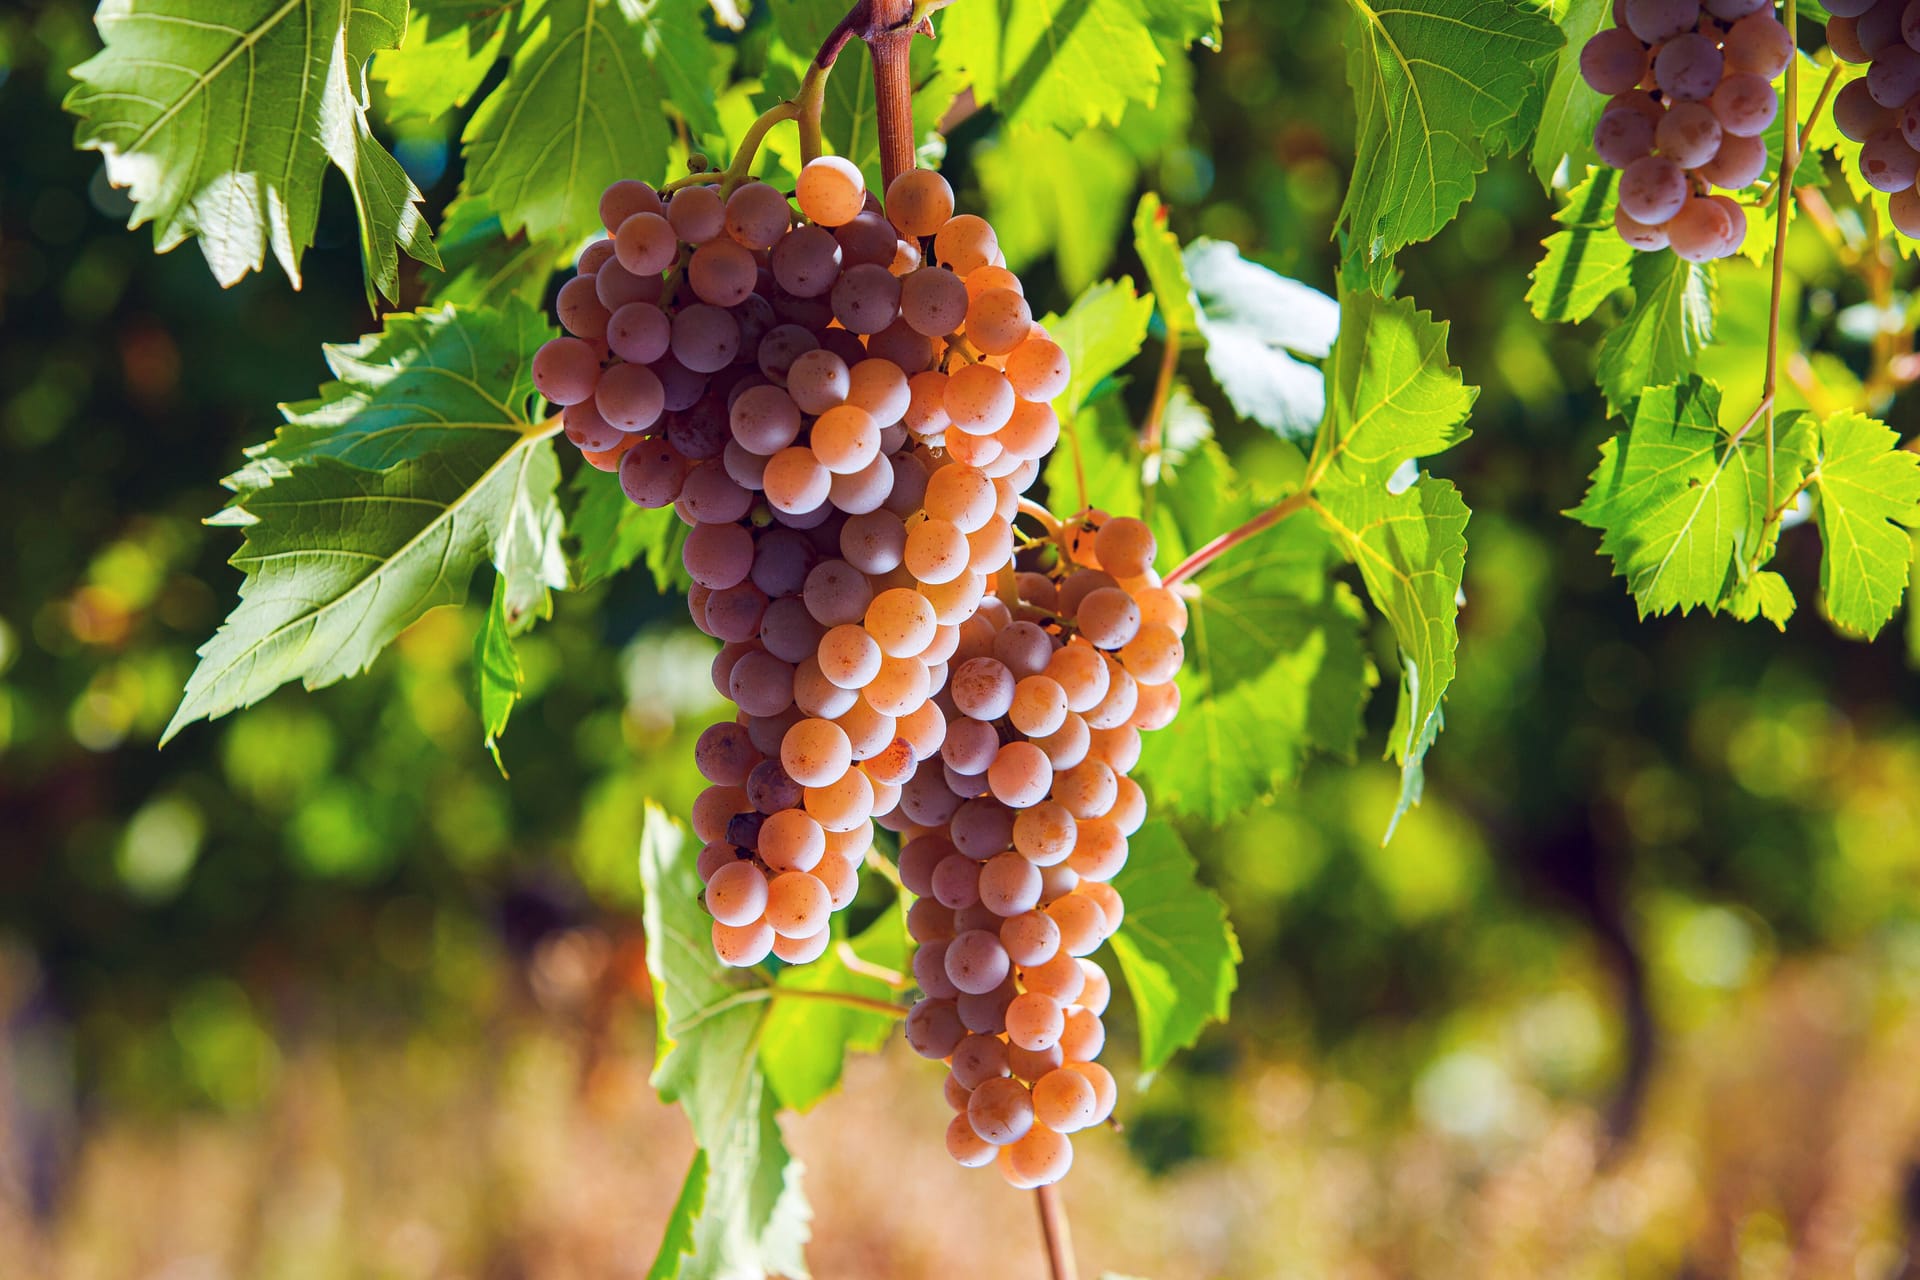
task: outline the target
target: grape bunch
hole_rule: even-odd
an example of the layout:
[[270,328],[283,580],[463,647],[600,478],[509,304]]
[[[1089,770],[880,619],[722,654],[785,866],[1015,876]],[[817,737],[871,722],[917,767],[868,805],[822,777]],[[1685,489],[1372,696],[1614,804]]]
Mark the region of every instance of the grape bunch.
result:
[[1889,195],[1889,219],[1903,236],[1920,239],[1920,191],[1916,191],[1916,178],[1920,178],[1920,7],[1910,12],[1908,0],[1830,0],[1826,39],[1839,60],[1869,67],[1866,75],[1843,86],[1832,101],[1834,125],[1849,139],[1862,144],[1857,164],[1868,186]]
[[1642,252],[1671,248],[1682,260],[1701,262],[1732,255],[1745,240],[1746,210],[1728,192],[1745,189],[1762,177],[1768,160],[1763,135],[1776,118],[1779,102],[1771,82],[1784,71],[1795,51],[1792,36],[1776,18],[1771,0],[1613,0],[1614,26],[1597,32],[1581,50],[1580,70],[1589,87],[1610,98],[1593,133],[1595,150],[1604,163],[1621,171],[1615,223],[1622,240]]
[[960,630],[951,681],[936,700],[948,716],[939,756],[926,759],[902,786],[898,810],[879,820],[901,834],[900,880],[917,897],[908,914],[915,978],[924,994],[906,1018],[906,1037],[916,1053],[947,1062],[946,1097],[956,1113],[947,1131],[947,1151],[964,1167],[992,1164],[1017,1188],[1056,1182],[1072,1165],[1071,1134],[1108,1118],[1117,1099],[1113,1076],[1099,1064],[1110,980],[1089,956],[1119,928],[1125,912],[1112,883],[1147,812],[1144,792],[1128,775],[1140,756],[1141,732],[1170,724],[1177,710],[1187,606],[1153,571],[1154,539],[1143,522],[1094,512],[1062,534],[1063,554],[1050,573],[1020,572],[1016,606],[989,594]]
[[555,306],[568,335],[544,344],[532,362],[535,386],[562,409],[565,436],[643,508],[671,507],[689,528],[683,548],[693,622],[723,644],[711,674],[739,713],[700,735],[695,762],[709,784],[691,814],[716,955],[728,965],[811,961],[828,946],[830,915],[853,899],[876,815],[897,808],[902,788],[941,747],[948,725],[936,703],[965,624],[1014,554],[1013,516],[1060,430],[1049,403],[1067,386],[1067,357],[1035,321],[986,221],[954,210],[952,190],[936,172],[912,169],[891,184],[884,213],[852,163],[826,156],[802,168],[794,202],[770,184],[748,180],[730,191],[696,179],[663,194],[637,180],[614,183],[599,204],[609,236],[587,246]]

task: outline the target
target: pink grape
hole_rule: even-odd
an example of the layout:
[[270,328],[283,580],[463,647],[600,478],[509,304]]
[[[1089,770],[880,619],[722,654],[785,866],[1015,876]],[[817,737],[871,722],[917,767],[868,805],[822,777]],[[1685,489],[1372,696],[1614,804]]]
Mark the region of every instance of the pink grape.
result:
[[1920,172],[1920,155],[1908,143],[1899,128],[1881,131],[1862,145],[1859,161],[1862,175],[1875,190],[1890,193],[1912,186]]
[[1704,262],[1722,256],[1732,233],[1731,221],[1725,209],[1711,198],[1697,197],[1688,200],[1679,212],[1664,225],[1675,255],[1689,262]]
[[1834,97],[1831,109],[1835,125],[1845,137],[1856,142],[1862,142],[1896,122],[1894,113],[1874,101],[1865,79],[1856,79],[1845,84]]
[[1709,98],[1713,114],[1727,133],[1737,136],[1759,137],[1774,120],[1778,111],[1778,98],[1771,84],[1757,76],[1745,73],[1736,73],[1725,77]]
[[580,403],[592,397],[600,375],[599,361],[591,345],[577,338],[563,337],[546,342],[536,353],[532,365],[532,375],[536,388],[551,402],[564,406]]
[[1678,101],[1699,101],[1709,97],[1721,80],[1724,60],[1721,51],[1708,36],[1691,32],[1666,41],[1654,59],[1655,79],[1662,91],[1671,99]]
[[1767,157],[1764,139],[1728,135],[1723,137],[1716,156],[1698,169],[1699,175],[1716,186],[1728,190],[1743,189],[1759,179],[1766,169]]
[[1692,30],[1699,18],[1699,0],[1626,0],[1622,7],[1626,24],[1634,35],[1646,44],[1657,45]]
[[1876,103],[1891,109],[1904,108],[1920,91],[1920,53],[1903,43],[1889,48],[1875,58],[1865,78],[1869,92]]
[[1663,157],[1647,157],[1635,161],[1624,170],[1619,181],[1619,205],[1628,215],[1644,225],[1662,224],[1677,213],[1688,197],[1687,177],[1680,166]]
[[1646,74],[1649,63],[1647,47],[1629,30],[1615,27],[1600,31],[1587,42],[1580,54],[1580,71],[1588,85],[1597,92],[1608,95],[1627,92],[1637,87]]
[[1694,169],[1712,158],[1717,151],[1722,140],[1722,125],[1714,110],[1701,102],[1676,102],[1667,112],[1655,133],[1655,140],[1661,154],[1684,169]]
[[1604,163],[1615,168],[1621,168],[1652,153],[1656,131],[1645,115],[1637,111],[1618,108],[1611,108],[1603,112],[1595,128],[1593,141],[1596,152]]

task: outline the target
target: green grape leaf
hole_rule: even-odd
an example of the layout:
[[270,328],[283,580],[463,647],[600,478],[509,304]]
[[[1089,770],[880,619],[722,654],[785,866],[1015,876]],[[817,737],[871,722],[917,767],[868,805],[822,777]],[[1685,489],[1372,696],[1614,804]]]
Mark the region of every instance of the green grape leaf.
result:
[[[783,1106],[801,1112],[811,1107],[839,1085],[848,1049],[876,1051],[898,1033],[899,1018],[846,1005],[801,998],[776,999],[761,1037],[760,1062],[775,1096]],[[776,983],[782,991],[855,995],[890,1003],[897,1002],[897,991],[878,976],[850,967],[840,947],[846,946],[862,964],[898,974],[908,971],[911,947],[905,928],[904,904],[885,910],[863,933],[809,964],[782,969]]]
[[[1062,425],[1062,440],[1048,460],[1044,473],[1051,502],[1059,509],[1066,505],[1069,494],[1076,509],[1096,493],[1103,507],[1118,514],[1136,514],[1139,506],[1138,456],[1131,442],[1131,428],[1114,415],[1119,409],[1096,399],[1096,391],[1140,352],[1153,311],[1153,295],[1135,295],[1131,278],[1100,283],[1082,293],[1064,316],[1049,314],[1041,322],[1068,355],[1072,371],[1069,385],[1053,406]],[[1111,478],[1114,488],[1102,487]]]
[[[1739,581],[1741,564],[1753,560],[1768,507],[1763,437],[1753,432],[1737,444],[1719,425],[1720,391],[1716,385],[1691,377],[1682,383],[1646,389],[1631,412],[1629,426],[1604,443],[1588,494],[1569,516],[1602,532],[1601,550],[1625,579],[1642,617],[1699,607],[1717,613]],[[1806,420],[1794,414],[1780,430],[1776,452],[1776,496],[1792,493],[1805,469]],[[1742,599],[1740,613],[1752,602],[1756,614],[1764,598]]]
[[[1030,0],[1019,5],[957,4],[939,16],[938,61],[968,84],[980,105],[995,107],[1010,123],[1071,132],[1119,121],[1130,101],[1152,101],[1159,86],[1164,58],[1155,42],[1153,21],[1180,18],[1179,8],[1150,9],[1144,0]],[[1181,22],[1167,24],[1176,32]]]
[[1456,671],[1457,625],[1469,513],[1456,488],[1446,481],[1423,475],[1411,488],[1394,494],[1382,482],[1333,477],[1316,486],[1313,509],[1359,569],[1370,600],[1391,625],[1398,644],[1402,670],[1396,720],[1387,752],[1402,767],[1402,794],[1392,822],[1420,799],[1423,757],[1441,729],[1443,699]]
[[[1192,581],[1198,593],[1188,601],[1187,661],[1181,675],[1182,713],[1170,726],[1144,737],[1141,774],[1152,780],[1155,803],[1169,811],[1223,822],[1295,780],[1311,751],[1352,758],[1368,691],[1377,681],[1361,632],[1364,612],[1350,591],[1327,575],[1341,554],[1317,523],[1291,518],[1207,564]],[[1165,564],[1270,506],[1268,495],[1241,484],[1217,446],[1202,445],[1160,482],[1152,522]],[[1260,741],[1260,751],[1245,750],[1248,740]]]
[[1377,291],[1384,290],[1393,271],[1392,260],[1402,247],[1434,236],[1472,195],[1490,156],[1515,154],[1525,145],[1538,123],[1554,58],[1566,41],[1561,29],[1535,7],[1506,0],[1405,0],[1393,7],[1376,9],[1363,0],[1348,0],[1354,11],[1348,43],[1348,72],[1358,120],[1354,169],[1337,223],[1346,235],[1345,261]]
[[470,308],[506,308],[513,299],[539,309],[554,273],[568,263],[553,243],[506,235],[498,216],[474,199],[458,199],[450,205],[440,230],[441,270],[426,277],[428,295],[432,302]]
[[1328,405],[1314,442],[1313,465],[1317,473],[1338,472],[1359,483],[1383,484],[1404,461],[1441,452],[1468,437],[1464,422],[1479,392],[1464,384],[1460,372],[1449,364],[1446,346],[1449,326],[1416,309],[1411,301],[1349,292],[1340,303],[1339,331],[1327,372]]
[[429,121],[468,104],[502,53],[515,21],[526,11],[522,6],[501,4],[498,0],[413,0],[407,31],[398,48],[380,51],[373,59],[370,75],[383,88],[385,115],[390,122]]
[[1582,47],[1604,25],[1608,25],[1611,0],[1552,0],[1550,8],[1566,39],[1555,59],[1531,153],[1532,168],[1542,185],[1549,190],[1564,177],[1570,181],[1592,154],[1592,131],[1606,100],[1591,90],[1579,72],[1579,57]]
[[574,581],[582,589],[608,579],[644,557],[658,590],[665,595],[690,585],[680,558],[686,530],[671,508],[643,509],[627,499],[616,478],[588,467],[578,471],[568,489],[574,505],[566,520],[574,548],[571,564]]
[[687,1280],[719,1280],[770,1273],[807,1275],[804,1251],[810,1213],[800,1188],[800,1166],[787,1151],[775,1119],[776,1101],[760,1067],[758,1045],[769,1007],[763,975],[723,969],[711,952],[709,921],[699,903],[701,885],[695,870],[696,849],[657,804],[647,803],[639,853],[648,967],[654,990],[659,1042],[652,1079],[662,1099],[682,1105],[709,1164],[702,1211],[691,1225],[692,1251],[668,1271],[662,1261],[684,1254],[688,1231],[672,1223],[654,1272]]
[[[1111,258],[1123,224],[1125,201],[1138,179],[1138,164],[1127,148],[1109,131],[1086,129],[1070,137],[1051,129],[1012,127],[974,149],[973,156],[991,220],[1010,269],[1022,272],[1046,254],[1053,253],[1062,286],[1075,294],[1093,283]],[[1072,182],[1034,182],[1034,173],[1072,173]]]
[[1153,306],[1152,294],[1136,295],[1131,277],[1123,277],[1118,281],[1105,281],[1082,292],[1064,316],[1048,315],[1041,322],[1068,355],[1072,371],[1068,389],[1053,404],[1063,424],[1070,423],[1091,398],[1097,385],[1120,370],[1138,354],[1144,342]]
[[1586,320],[1600,304],[1616,292],[1630,286],[1631,267],[1640,255],[1620,238],[1613,224],[1617,175],[1613,169],[1588,168],[1586,179],[1569,193],[1565,204],[1554,217],[1566,229],[1553,233],[1544,243],[1545,254],[1533,270],[1526,300],[1536,318],[1550,322],[1576,322]]
[[1178,239],[1167,226],[1167,213],[1156,193],[1149,192],[1142,195],[1135,211],[1132,224],[1134,247],[1142,262],[1164,324],[1170,332],[1187,335],[1197,331],[1199,302],[1189,276]]
[[1295,357],[1322,358],[1328,355],[1340,322],[1339,305],[1321,292],[1241,257],[1236,245],[1204,238],[1187,245],[1183,258],[1186,276],[1198,305],[1193,317],[1205,341],[1208,367],[1238,413],[1284,436],[1301,437],[1312,432],[1325,410],[1325,387],[1321,370]]
[[1871,638],[1890,620],[1904,594],[1911,555],[1911,531],[1920,527],[1920,457],[1900,448],[1898,435],[1881,423],[1858,413],[1844,412],[1827,419],[1818,432],[1818,459],[1810,477],[1810,487],[1817,500],[1816,516],[1824,550],[1821,575],[1825,612],[1841,630]]
[[247,706],[294,678],[311,690],[365,670],[386,644],[433,606],[463,602],[473,570],[489,560],[504,576],[509,619],[547,608],[546,591],[566,585],[555,496],[559,470],[549,438],[558,426],[528,420],[530,355],[550,331],[530,310],[463,313],[449,309],[392,316],[383,332],[326,352],[337,378],[315,400],[282,407],[288,423],[226,482],[237,494],[216,523],[245,528],[247,540],[231,562],[246,574],[238,606],[206,646],[163,741],[191,721]]
[[370,0],[351,6],[302,0],[103,0],[94,16],[105,48],[78,66],[64,106],[78,117],[76,146],[101,152],[112,185],[130,188],[134,205],[131,227],[150,222],[161,253],[196,235],[216,279],[225,287],[262,268],[269,247],[296,288],[301,282],[301,258],[313,242],[325,170],[330,163],[346,177],[357,208],[367,290],[396,298],[399,251],[427,263],[437,263],[429,227],[417,207],[423,198],[393,156],[371,137],[363,69],[375,50],[397,46],[406,26],[406,0]]
[[707,1154],[704,1149],[696,1148],[694,1157],[668,1220],[661,1245],[647,1275],[647,1280],[675,1280],[684,1262],[696,1249],[695,1229],[704,1212],[709,1171]]
[[1696,355],[1714,339],[1714,274],[1708,266],[1684,262],[1670,252],[1635,254],[1628,273],[1635,297],[1628,314],[1606,332],[1598,350],[1598,379],[1611,415],[1625,413],[1645,388],[1675,382],[1690,373]]
[[665,171],[670,130],[659,105],[670,101],[700,126],[718,127],[707,65],[711,55],[696,0],[547,0],[525,20],[512,49],[505,81],[486,97],[462,133],[466,171],[462,192],[497,211],[508,234],[524,230],[534,239],[584,235],[599,229],[598,200],[605,187],[620,178],[659,176]]
[[496,573],[490,604],[476,635],[473,659],[486,746],[504,777],[506,772],[499,750],[499,739],[504,734],[514,705],[520,698],[524,682],[524,673],[515,648],[507,607],[507,578]]
[[1198,881],[1198,866],[1172,826],[1160,820],[1145,824],[1129,841],[1129,859],[1112,884],[1126,901],[1126,916],[1111,942],[1135,1007],[1140,1037],[1140,1067],[1145,1074],[1155,1072],[1179,1050],[1191,1046],[1209,1021],[1225,1021],[1242,953],[1221,899]]
[[1753,621],[1756,617],[1764,618],[1783,631],[1796,609],[1796,602],[1786,578],[1771,570],[1760,570],[1737,583],[1727,599],[1727,611],[1741,621]]

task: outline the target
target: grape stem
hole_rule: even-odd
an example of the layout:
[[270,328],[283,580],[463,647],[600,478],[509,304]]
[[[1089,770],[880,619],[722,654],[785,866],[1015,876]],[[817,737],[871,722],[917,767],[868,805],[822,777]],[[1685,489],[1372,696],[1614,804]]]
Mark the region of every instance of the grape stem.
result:
[[1143,515],[1150,516],[1161,471],[1164,431],[1164,418],[1170,398],[1182,345],[1181,331],[1169,321],[1161,362],[1143,430]]
[[[1807,121],[1799,131],[1797,151],[1803,153],[1809,142],[1811,134],[1821,113],[1827,106],[1836,88],[1841,68],[1837,65],[1831,68],[1809,113]],[[1764,209],[1780,187],[1780,180],[1777,175],[1775,181],[1769,184],[1756,199],[1753,207]]]
[[1214,538],[1180,562],[1163,580],[1163,585],[1172,586],[1192,577],[1225,552],[1288,518],[1312,503],[1311,487],[1302,488],[1236,528]]
[[1050,1183],[1035,1189],[1045,1246],[1047,1251],[1051,1280],[1078,1280],[1078,1272],[1071,1241],[1070,1225],[1058,1183]]
[[[1779,367],[1779,339],[1784,283],[1785,258],[1791,211],[1797,199],[1793,181],[1801,154],[1802,134],[1790,125],[1798,119],[1797,0],[1785,0],[1783,21],[1795,47],[1785,75],[1785,118],[1789,126],[1784,130],[1783,153],[1777,182],[1778,196],[1775,207],[1775,241],[1772,259],[1765,367],[1761,399],[1753,417],[1765,417],[1765,500],[1771,508],[1776,486],[1776,395]],[[1756,559],[1767,548],[1780,514],[1776,509],[1765,518],[1753,551]],[[1736,445],[1753,424],[1752,416],[1734,439]]]

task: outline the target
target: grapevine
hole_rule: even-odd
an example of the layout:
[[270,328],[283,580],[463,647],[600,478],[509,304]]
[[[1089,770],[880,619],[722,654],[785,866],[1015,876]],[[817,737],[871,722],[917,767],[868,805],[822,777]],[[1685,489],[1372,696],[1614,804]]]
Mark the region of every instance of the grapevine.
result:
[[[1539,413],[1598,439],[1598,464],[1550,505],[1590,529],[1639,616],[1697,612],[1787,628],[1803,598],[1840,634],[1872,639],[1903,607],[1920,534],[1920,455],[1879,418],[1920,374],[1903,274],[1920,230],[1920,2],[1826,0],[1823,44],[1798,0],[1426,0],[1339,9],[1354,128],[1350,152],[1297,121],[1271,134],[1286,173],[1247,218],[1206,208],[1212,174],[1186,148],[1196,60],[1222,36],[1217,4],[859,0],[842,16],[797,4],[412,4],[189,13],[175,0],[104,0],[100,52],[74,69],[68,107],[162,250],[197,236],[222,285],[276,260],[297,286],[329,168],[350,186],[374,332],[325,351],[333,376],[225,479],[241,597],[203,648],[163,741],[299,681],[313,689],[363,673],[433,610],[471,604],[475,711],[500,774],[509,719],[557,664],[527,641],[563,592],[608,588],[649,628],[662,598],[706,676],[661,661],[641,707],[666,766],[608,802],[580,844],[635,838],[658,1094],[684,1108],[697,1149],[650,1275],[803,1275],[808,1213],[780,1120],[835,1089],[850,1054],[892,1047],[950,1106],[924,1145],[1036,1195],[1053,1280],[1075,1274],[1062,1190],[1076,1161],[1095,1162],[1164,1066],[1229,1014],[1242,947],[1209,880],[1234,850],[1209,838],[1370,741],[1388,761],[1374,834],[1384,842],[1422,799],[1462,664],[1462,619],[1493,629],[1505,599],[1468,575],[1469,498],[1507,442],[1476,420],[1483,450],[1459,482],[1454,460],[1480,393],[1421,253],[1491,184],[1502,228],[1519,202],[1496,162],[1530,161],[1546,236],[1526,300],[1540,322],[1593,325],[1592,349],[1541,341]],[[443,211],[413,184],[426,124],[457,114],[458,192]],[[1318,287],[1272,268],[1315,218],[1330,245]],[[1497,264],[1507,245],[1476,216],[1443,251]],[[1239,64],[1221,79],[1250,102],[1272,87]],[[374,126],[390,102],[408,143],[389,153]],[[1511,507],[1494,521],[1495,564],[1511,564]],[[1309,194],[1346,164],[1338,203]]]

